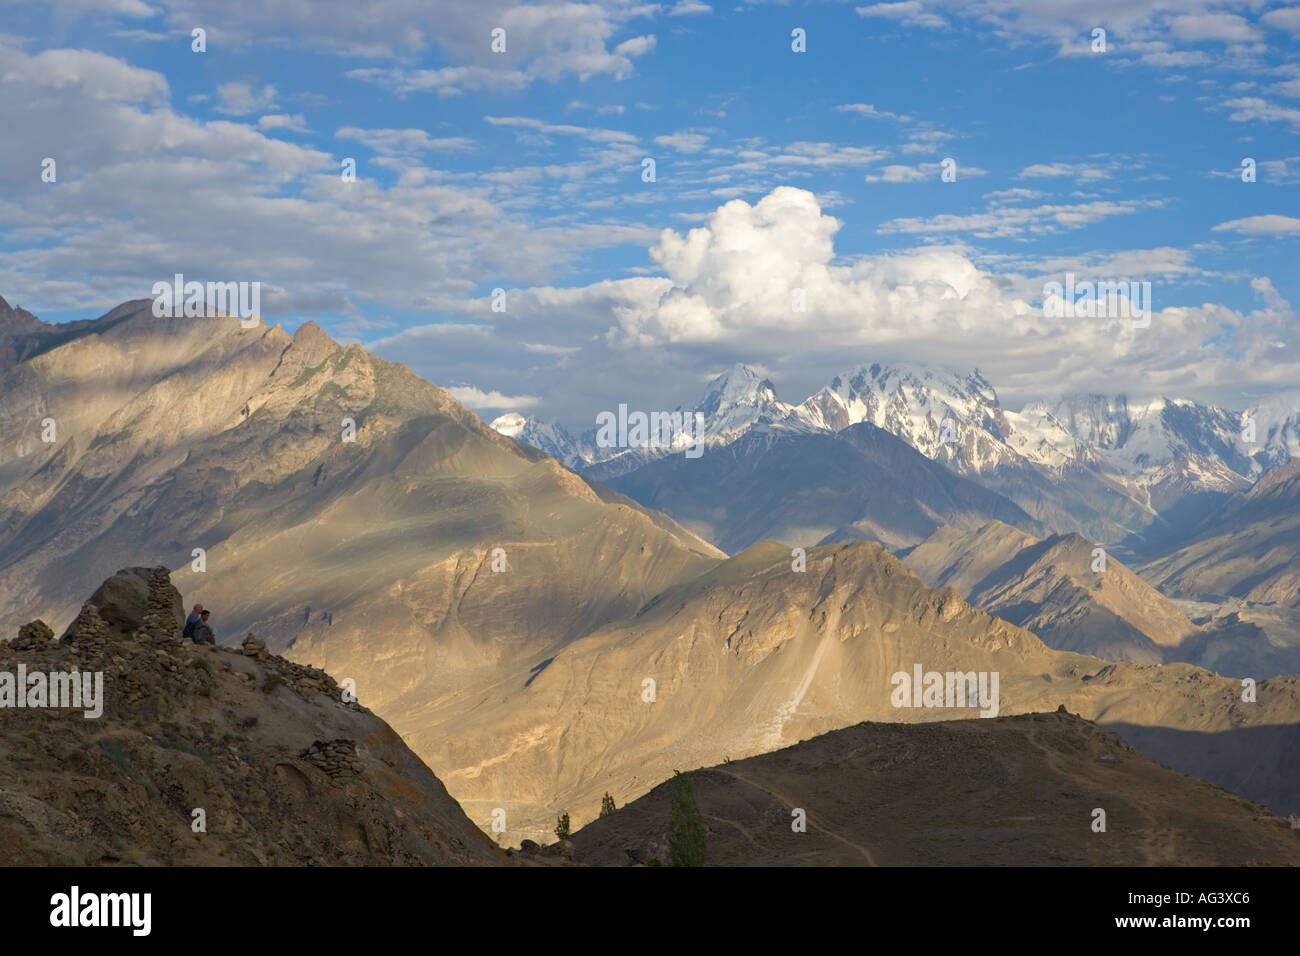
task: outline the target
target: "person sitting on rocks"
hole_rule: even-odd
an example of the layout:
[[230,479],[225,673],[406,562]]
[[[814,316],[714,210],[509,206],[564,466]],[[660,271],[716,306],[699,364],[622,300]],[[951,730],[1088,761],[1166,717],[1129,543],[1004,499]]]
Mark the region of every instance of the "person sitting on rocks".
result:
[[202,604],[196,603],[191,612],[187,617],[184,625],[183,636],[188,638],[193,639],[193,631],[195,626],[200,620],[203,610]]
[[214,632],[209,623],[210,612],[206,609],[201,611],[200,618],[193,628],[192,635],[192,641],[196,644],[200,644],[215,645],[215,639]]

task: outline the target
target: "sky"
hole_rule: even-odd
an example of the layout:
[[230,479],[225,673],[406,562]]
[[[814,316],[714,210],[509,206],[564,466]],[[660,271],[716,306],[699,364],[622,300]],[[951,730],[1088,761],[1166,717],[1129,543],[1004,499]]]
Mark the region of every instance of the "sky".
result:
[[[905,0],[891,3],[513,2],[506,0],[312,0],[0,0],[0,295],[51,322],[95,317],[169,279],[262,282],[262,317],[291,331],[309,320],[439,383],[488,420],[510,410],[585,429],[602,409],[692,407],[711,377],[740,361],[768,375],[785,401],[799,402],[838,374],[874,361],[979,369],[1008,405],[1079,392],[1196,398],[1238,408],[1300,381],[1300,7],[1259,0]],[[1123,315],[1064,315],[1045,309],[1045,284],[1075,281],[1150,282],[1153,316],[1144,328]]]

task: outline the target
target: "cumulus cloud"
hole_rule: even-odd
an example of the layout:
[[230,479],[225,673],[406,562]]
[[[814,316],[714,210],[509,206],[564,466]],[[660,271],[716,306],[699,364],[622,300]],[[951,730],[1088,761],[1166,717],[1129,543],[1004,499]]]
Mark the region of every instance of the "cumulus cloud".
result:
[[[508,318],[493,315],[480,300],[472,348],[466,345],[447,364],[493,349],[518,350],[508,329],[548,330],[550,348],[570,346],[563,358],[584,369],[583,376],[541,370],[534,354],[520,359],[536,370],[527,391],[543,397],[545,410],[607,407],[611,400],[641,395],[666,407],[695,400],[700,374],[734,360],[768,364],[791,399],[803,398],[843,365],[870,360],[922,361],[964,369],[979,366],[1007,394],[1029,396],[1112,388],[1116,380],[1139,382],[1152,392],[1224,387],[1243,374],[1258,384],[1284,382],[1300,368],[1298,349],[1278,347],[1296,316],[1265,276],[1251,282],[1263,308],[1246,314],[1220,305],[1162,306],[1163,282],[1183,283],[1202,274],[1186,250],[1167,248],[1034,260],[1005,260],[999,272],[980,266],[963,245],[926,246],[885,255],[848,258],[834,248],[841,221],[825,213],[810,191],[781,186],[752,204],[736,199],[715,209],[703,224],[684,233],[666,229],[648,251],[660,274],[569,288],[539,287],[517,291]],[[1061,281],[1066,270],[1093,281],[1130,278],[1154,281],[1155,316],[1149,329],[1135,329],[1127,318],[1068,319],[1047,317],[1042,309],[1045,282]],[[383,349],[413,355],[424,332],[409,329],[381,343]],[[439,353],[459,334],[438,327]]]

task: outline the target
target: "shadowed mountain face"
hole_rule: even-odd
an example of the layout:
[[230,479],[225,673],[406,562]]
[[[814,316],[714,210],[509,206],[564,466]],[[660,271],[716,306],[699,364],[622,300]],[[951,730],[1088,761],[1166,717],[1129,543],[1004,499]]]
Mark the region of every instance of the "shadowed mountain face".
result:
[[1274,645],[1262,629],[1235,616],[1221,616],[1198,626],[1181,608],[1108,554],[1102,571],[1094,545],[1075,535],[1057,535],[1041,541],[997,521],[975,532],[942,527],[923,543],[900,554],[903,562],[931,586],[953,586],[975,606],[1036,633],[1049,647],[1094,655],[1109,660],[1157,663],[1184,661],[1235,676],[1254,678],[1300,672],[1300,648]]
[[102,674],[99,715],[88,719],[84,707],[3,709],[4,732],[0,737],[0,863],[7,865],[492,865],[507,862],[389,726],[357,703],[347,703],[331,676],[271,655],[257,642],[238,650],[194,645],[180,636],[181,599],[164,569],[131,568],[104,582],[60,640],[40,621],[24,627],[18,639],[0,645],[0,672]]
[[932,586],[955,586],[972,604],[1035,633],[1049,646],[1110,659],[1161,664],[1166,658],[1165,648],[1175,647],[1198,630],[1175,605],[1109,555],[1102,570],[1093,544],[1075,535],[1061,535],[1038,541],[998,522],[972,533],[942,528],[903,557],[904,562]]
[[1189,541],[1181,542],[1142,567],[1143,575],[1174,596],[1212,600],[1231,598],[1295,609],[1300,608],[1300,460],[1272,468],[1249,491],[1233,496],[1203,519]]
[[[159,319],[137,301],[94,322],[24,329],[12,351],[22,359],[0,370],[3,445],[18,452],[0,470],[0,627],[10,630],[40,612],[59,628],[76,612],[77,589],[112,572],[126,554],[174,567],[179,587],[211,608],[218,638],[232,638],[252,627],[274,647],[356,679],[361,700],[376,706],[458,685],[457,674],[544,651],[635,610],[661,589],[711,566],[722,555],[671,522],[605,489],[596,489],[546,456],[497,434],[441,389],[354,346],[342,348],[309,323],[292,338],[277,327],[244,329],[236,319]],[[43,420],[54,421],[53,442],[42,442]]]
[[[690,773],[691,788],[707,831],[706,865],[831,866],[942,866],[946,865],[1113,866],[1300,865],[1300,833],[1268,810],[1207,783],[1178,774],[1138,754],[1119,737],[1066,712],[983,720],[911,725],[865,723],[819,736],[781,750]],[[573,837],[576,860],[594,865],[669,864],[669,807],[675,781],[668,781],[626,806],[581,828]],[[1105,813],[1105,832],[1094,830],[1098,808]],[[806,828],[794,830],[801,810]]]
[[974,529],[995,518],[1041,534],[1041,526],[1010,501],[950,471],[877,426],[862,422],[835,434],[797,434],[751,430],[730,444],[711,447],[697,460],[675,455],[658,459],[608,481],[611,486],[650,507],[659,508],[727,552],[739,551],[761,540],[774,539],[805,546],[831,540],[872,539],[897,548],[918,542],[942,524]]

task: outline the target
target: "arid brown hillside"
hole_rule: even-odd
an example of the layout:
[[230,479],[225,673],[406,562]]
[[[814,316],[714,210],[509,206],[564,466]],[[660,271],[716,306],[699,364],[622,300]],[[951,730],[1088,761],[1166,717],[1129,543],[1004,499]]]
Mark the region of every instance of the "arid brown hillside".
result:
[[1235,790],[1280,812],[1300,811],[1300,781],[1287,769],[1300,745],[1300,676],[1259,681],[1254,701],[1245,702],[1241,682],[1190,666],[1119,663],[1048,648],[1034,634],[972,607],[952,588],[930,589],[879,544],[860,541],[811,549],[803,571],[794,570],[790,550],[771,541],[746,550],[692,581],[666,591],[627,620],[607,626],[532,664],[501,673],[495,683],[438,700],[394,718],[394,725],[439,775],[475,821],[485,826],[494,807],[508,810],[511,840],[545,838],[559,812],[569,812],[576,827],[594,818],[606,789],[621,803],[637,798],[677,771],[767,752],[864,720],[907,723],[979,718],[975,706],[896,707],[891,676],[920,666],[926,671],[998,674],[1000,715],[1053,710],[1059,703],[1124,735],[1152,759]]
[[103,672],[102,716],[87,718],[83,709],[0,708],[0,865],[495,865],[507,860],[388,725],[357,703],[347,703],[331,676],[268,654],[257,640],[240,649],[194,645],[180,636],[181,602],[164,569],[133,568],[119,572],[96,592],[61,639],[39,621],[23,628],[20,637],[0,646],[0,673]]
[[[707,829],[707,865],[830,866],[1181,866],[1300,865],[1300,832],[1263,807],[1197,779],[1180,775],[1138,754],[1119,737],[1069,713],[1042,713],[995,719],[911,725],[865,723],[821,735],[788,748],[690,773],[691,788]],[[573,834],[574,858],[590,865],[668,864],[671,780]],[[806,831],[795,833],[796,808],[805,811]],[[1094,831],[1098,808],[1105,813],[1105,832]]]
[[[46,326],[16,311],[1,323],[0,380],[0,443],[17,454],[0,463],[0,634],[41,615],[59,630],[74,616],[87,586],[131,560],[167,566],[186,595],[211,607],[218,640],[237,640],[251,628],[274,650],[356,681],[359,700],[389,715],[465,686],[467,674],[535,658],[609,621],[630,615],[658,592],[713,565],[724,556],[671,521],[605,489],[598,489],[543,454],[495,432],[441,388],[356,346],[342,347],[310,322],[291,337],[280,326],[244,328],[236,318],[157,318],[146,301],[126,303],[96,321]],[[53,420],[55,442],[42,442],[44,420]]]

